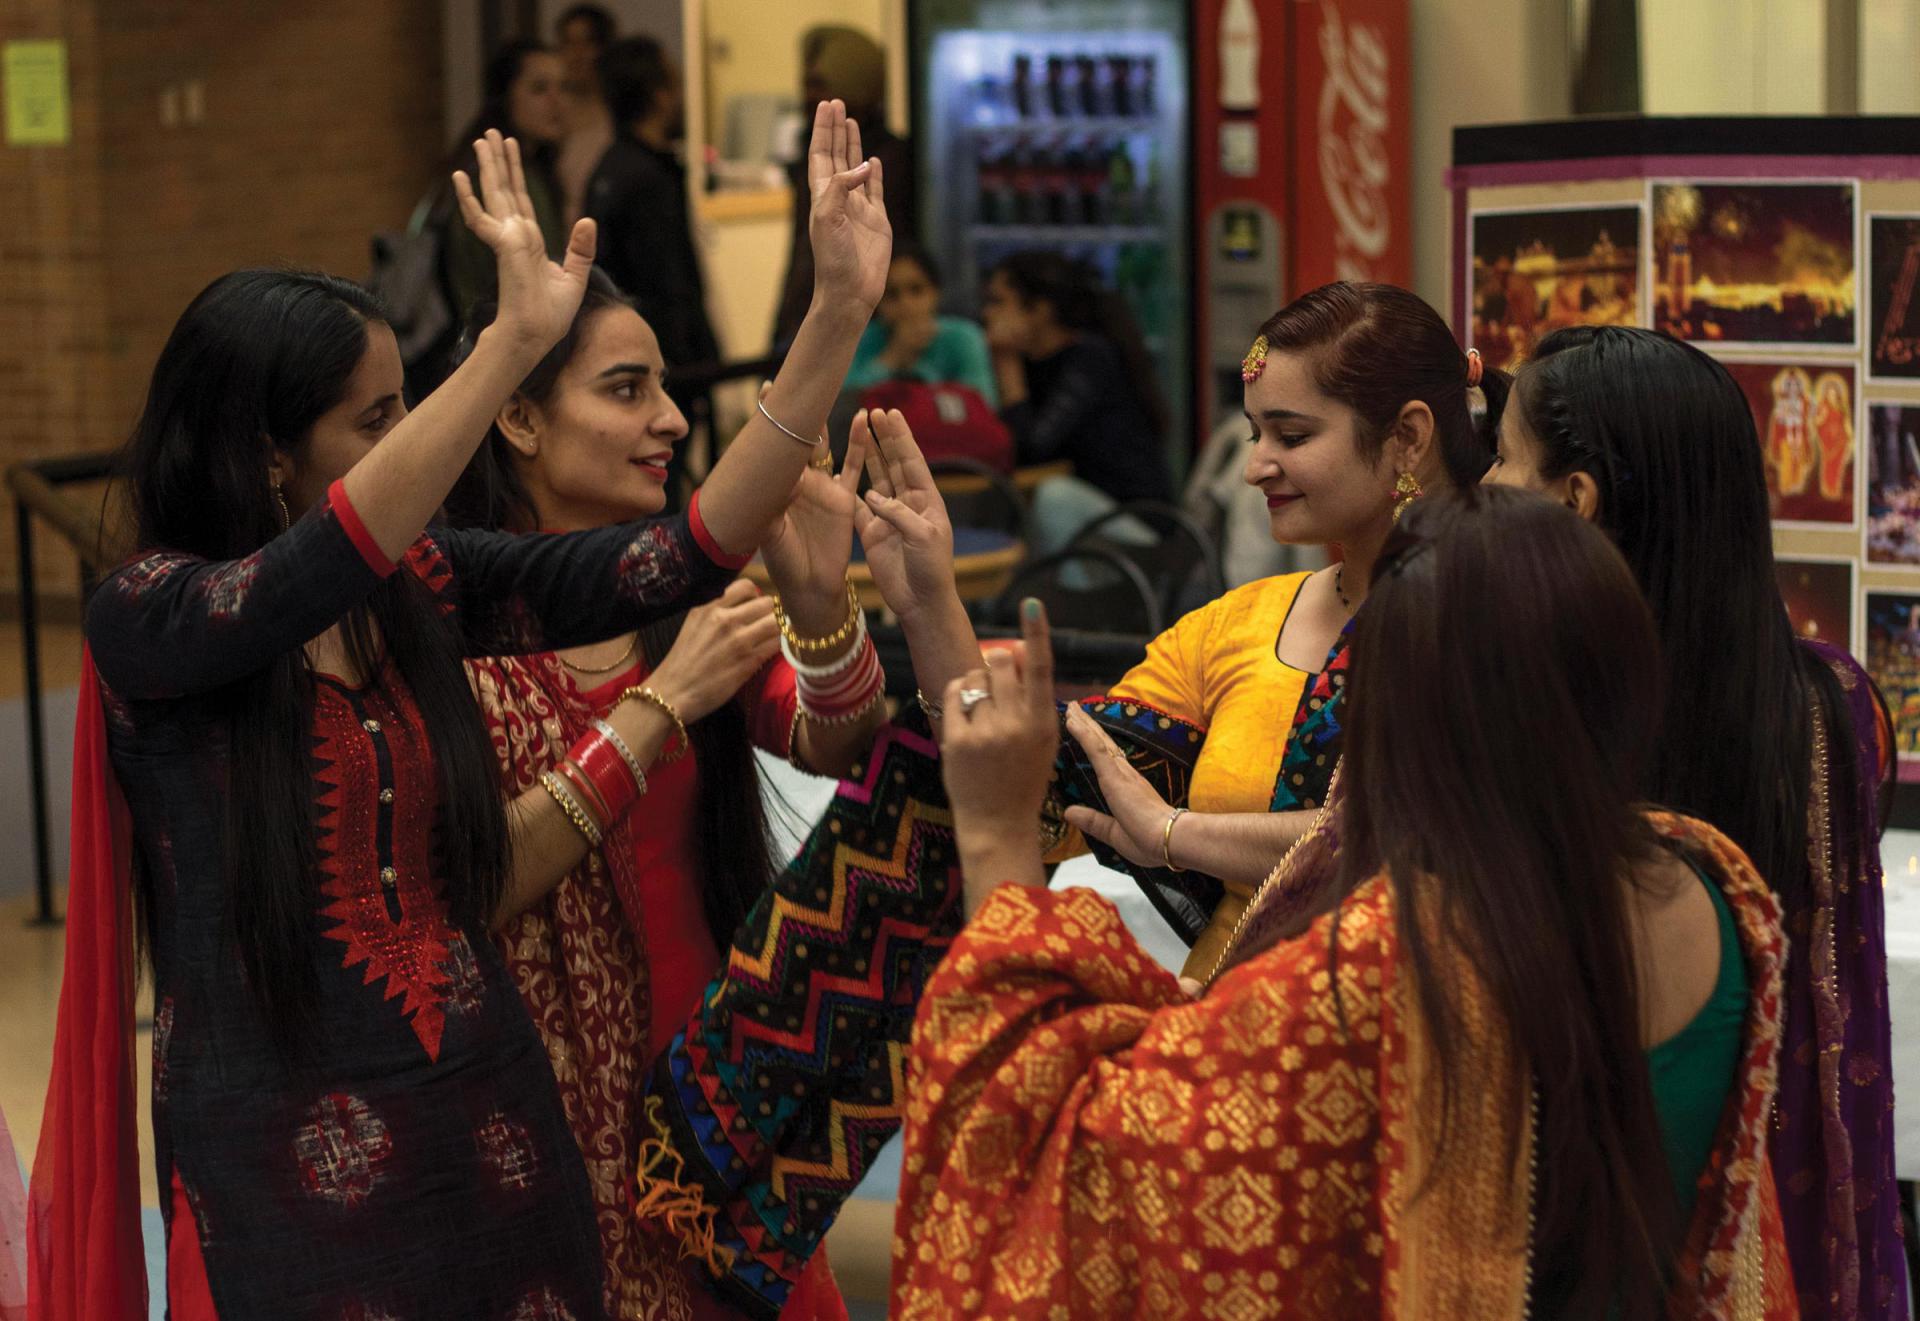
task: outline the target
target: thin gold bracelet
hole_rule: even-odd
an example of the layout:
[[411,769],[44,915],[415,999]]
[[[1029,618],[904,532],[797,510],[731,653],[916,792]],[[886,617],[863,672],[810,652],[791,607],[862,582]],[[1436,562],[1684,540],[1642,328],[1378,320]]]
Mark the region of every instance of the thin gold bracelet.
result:
[[599,848],[603,837],[601,832],[584,809],[574,797],[571,790],[555,771],[550,769],[542,772],[539,778],[539,784],[551,797],[591,847]]
[[862,616],[857,590],[849,575],[846,585],[848,612],[846,619],[833,633],[820,638],[804,638],[797,634],[779,598],[774,597],[774,611],[781,633],[796,654],[807,655],[829,651],[842,644],[856,631]]
[[1189,810],[1184,807],[1175,807],[1171,812],[1163,829],[1163,859],[1166,870],[1176,873],[1185,872],[1185,868],[1175,865],[1171,858],[1171,834],[1174,823]]
[[687,727],[674,705],[649,686],[628,687],[621,695],[621,701],[636,700],[653,705],[667,716],[675,727],[678,739],[678,749],[662,753],[662,760],[669,763],[680,760],[690,749],[691,745]]

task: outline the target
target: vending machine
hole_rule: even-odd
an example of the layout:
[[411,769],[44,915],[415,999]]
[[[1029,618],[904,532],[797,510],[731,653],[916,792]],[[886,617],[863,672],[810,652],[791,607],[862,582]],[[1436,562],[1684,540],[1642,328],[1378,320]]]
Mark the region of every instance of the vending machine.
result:
[[1193,210],[1196,247],[1193,417],[1199,438],[1241,407],[1241,360],[1258,325],[1291,298],[1336,279],[1412,283],[1410,85],[1407,0],[1194,0]]
[[1181,440],[1195,447],[1240,406],[1240,364],[1257,325],[1293,296],[1337,278],[1412,283],[1408,0],[906,0],[912,112],[924,239],[944,268],[954,310],[977,314],[980,285],[997,260],[1021,248],[1050,247],[1089,260],[1129,299],[1155,356],[1174,416],[1192,419]]
[[976,316],[984,277],[1006,256],[1025,249],[1049,248],[1087,261],[1130,302],[1176,417],[1185,417],[1190,395],[1189,83],[1188,0],[914,0],[909,6],[913,116],[924,239],[943,268],[952,309]]

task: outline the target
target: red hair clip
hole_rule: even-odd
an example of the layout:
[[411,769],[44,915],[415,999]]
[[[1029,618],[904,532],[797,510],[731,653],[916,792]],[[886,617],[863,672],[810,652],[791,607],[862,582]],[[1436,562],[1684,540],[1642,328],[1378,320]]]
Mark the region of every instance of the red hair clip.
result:
[[1467,349],[1467,368],[1466,383],[1468,388],[1477,388],[1481,383],[1483,372],[1483,361],[1480,352],[1476,349]]

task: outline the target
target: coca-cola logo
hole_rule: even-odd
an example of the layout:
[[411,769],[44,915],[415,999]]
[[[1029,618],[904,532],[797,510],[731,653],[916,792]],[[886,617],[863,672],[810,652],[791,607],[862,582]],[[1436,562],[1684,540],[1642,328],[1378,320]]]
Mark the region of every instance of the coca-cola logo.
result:
[[1378,28],[1359,24],[1344,29],[1338,10],[1327,0],[1322,0],[1319,40],[1325,72],[1318,103],[1318,161],[1323,189],[1337,226],[1335,266],[1339,279],[1371,280],[1373,264],[1385,254],[1390,236],[1391,216],[1385,192],[1390,170],[1386,143],[1389,60]]

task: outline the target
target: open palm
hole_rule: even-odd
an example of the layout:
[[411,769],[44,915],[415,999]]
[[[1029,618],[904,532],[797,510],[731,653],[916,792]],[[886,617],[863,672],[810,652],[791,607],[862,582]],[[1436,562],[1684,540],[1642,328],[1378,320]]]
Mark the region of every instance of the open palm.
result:
[[887,605],[903,619],[953,594],[953,532],[941,493],[903,415],[897,410],[856,414],[849,446],[871,442],[868,470],[872,485],[866,501],[855,513],[856,525],[874,581]]
[[884,181],[879,159],[864,159],[858,123],[847,117],[843,101],[824,101],[817,107],[808,156],[810,198],[809,237],[815,264],[815,292],[831,297],[843,297],[870,311],[881,300],[892,251],[892,233],[884,202]]
[[499,309],[495,324],[546,347],[564,337],[582,300],[596,249],[596,228],[592,219],[579,220],[571,233],[563,263],[548,259],[545,241],[530,197],[518,142],[491,129],[475,144],[479,193],[464,171],[456,171],[452,179],[464,222],[494,253],[499,287]]

